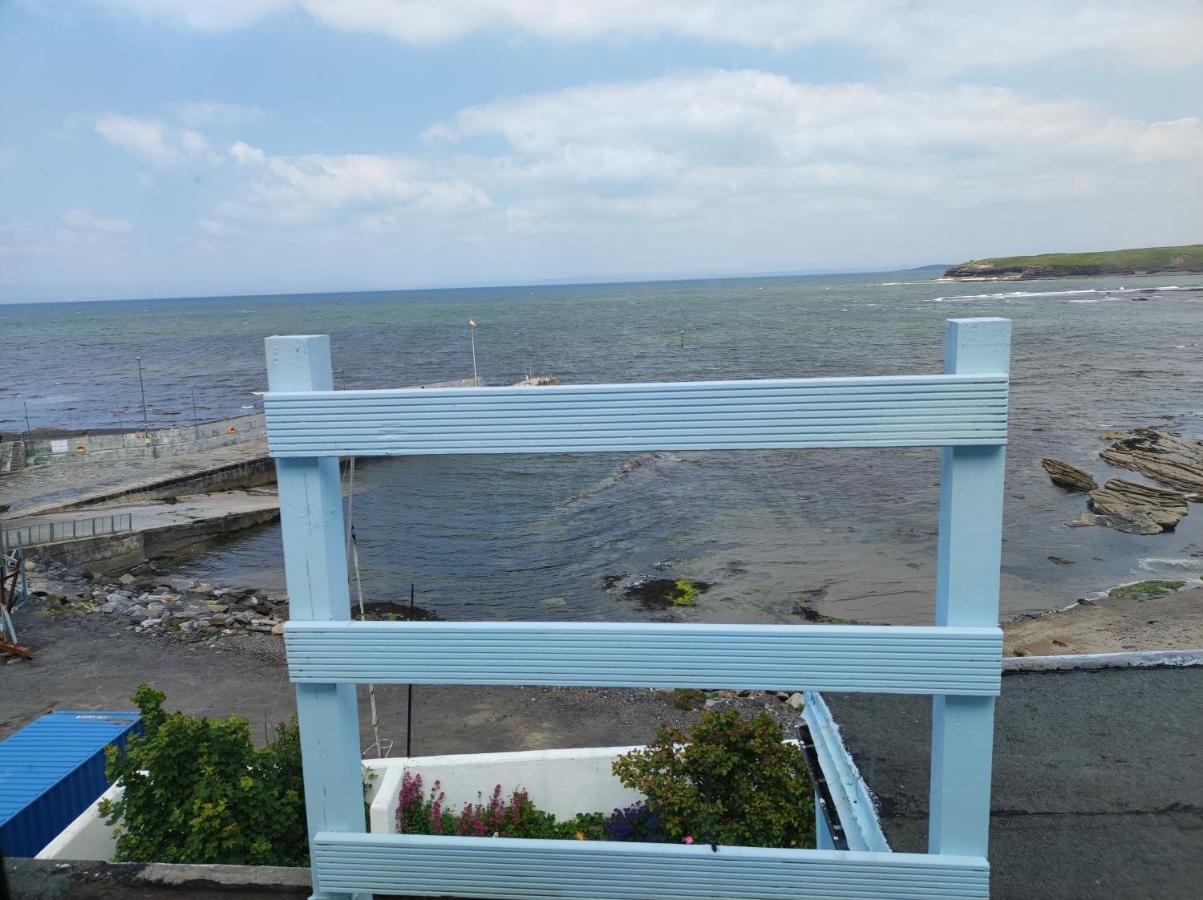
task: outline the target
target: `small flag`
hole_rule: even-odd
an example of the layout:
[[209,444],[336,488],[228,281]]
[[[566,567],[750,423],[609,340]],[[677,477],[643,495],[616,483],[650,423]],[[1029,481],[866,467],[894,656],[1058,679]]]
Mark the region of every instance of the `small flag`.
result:
[[473,328],[477,327],[477,323],[473,320],[470,319],[468,325],[472,328]]

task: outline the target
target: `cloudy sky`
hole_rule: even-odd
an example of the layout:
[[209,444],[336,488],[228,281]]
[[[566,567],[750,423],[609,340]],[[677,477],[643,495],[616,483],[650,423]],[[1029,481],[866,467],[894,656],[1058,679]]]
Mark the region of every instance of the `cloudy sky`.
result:
[[0,0],[0,300],[156,296],[437,286],[919,266],[987,255],[1203,242],[1203,0],[1013,0],[994,2],[863,0],[192,0]]

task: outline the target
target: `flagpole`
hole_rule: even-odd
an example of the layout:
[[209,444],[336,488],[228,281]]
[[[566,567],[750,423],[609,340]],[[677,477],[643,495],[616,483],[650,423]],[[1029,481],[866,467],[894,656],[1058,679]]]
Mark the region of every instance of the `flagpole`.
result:
[[470,331],[470,340],[473,368],[473,378],[474,386],[480,386],[478,374],[474,340],[474,335],[475,325],[474,321],[470,321],[469,327]]

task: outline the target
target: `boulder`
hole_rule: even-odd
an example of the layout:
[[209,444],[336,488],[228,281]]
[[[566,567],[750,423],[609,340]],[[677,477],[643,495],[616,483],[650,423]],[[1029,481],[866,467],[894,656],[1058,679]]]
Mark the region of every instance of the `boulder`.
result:
[[1189,513],[1186,498],[1181,494],[1120,479],[1110,479],[1103,488],[1089,493],[1091,507],[1096,519],[1092,524],[1101,524],[1128,533],[1149,535],[1173,530],[1181,518]]
[[1187,499],[1193,502],[1203,502],[1203,441],[1149,428],[1138,428],[1100,453],[1101,458],[1113,465],[1139,472],[1151,479],[1186,493]]
[[1099,487],[1095,479],[1090,473],[1067,462],[1056,458],[1043,458],[1040,463],[1054,483],[1068,490],[1076,492],[1087,492],[1095,490]]
[[131,585],[135,583],[137,579],[133,575],[126,573],[121,575],[117,580],[122,584],[127,585]]

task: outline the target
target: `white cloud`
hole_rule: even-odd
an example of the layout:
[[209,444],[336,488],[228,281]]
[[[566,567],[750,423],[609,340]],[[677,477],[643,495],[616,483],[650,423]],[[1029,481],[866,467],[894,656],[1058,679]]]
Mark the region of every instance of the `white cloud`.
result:
[[480,188],[461,178],[443,176],[426,162],[408,156],[365,154],[274,156],[240,141],[231,146],[229,154],[240,166],[246,181],[239,186],[238,197],[221,204],[224,217],[271,221],[281,225],[319,222],[343,213],[353,213],[379,225],[400,210],[412,207],[435,215],[448,216],[489,209],[493,202]]
[[176,158],[176,149],[168,140],[166,134],[167,129],[161,122],[113,114],[108,114],[99,118],[95,125],[96,132],[103,138],[116,146],[135,154],[154,164],[160,165],[167,164]]
[[133,226],[128,220],[121,218],[107,218],[94,215],[86,209],[78,208],[64,213],[62,217],[66,224],[77,231],[89,234],[113,236],[127,233],[133,230]]
[[242,141],[238,141],[230,147],[230,154],[238,163],[246,165],[253,164],[264,164],[266,161],[266,155],[263,150],[249,145]]
[[891,0],[688,0],[345,0],[209,0],[203,4],[169,0],[99,0],[110,7],[186,27],[212,31],[239,28],[286,9],[303,10],[326,25],[343,30],[384,34],[410,44],[444,43],[484,29],[523,33],[558,42],[621,38],[681,37],[716,43],[781,49],[828,43],[850,44],[909,67],[943,72],[984,65],[1015,65],[1081,53],[1106,53],[1110,62],[1121,58],[1125,64],[1165,69],[1203,63],[1203,5],[1196,0],[1014,0],[968,6],[961,0],[926,0],[920,3]]
[[256,122],[263,117],[263,112],[258,107],[212,100],[203,100],[179,104],[174,107],[176,118],[189,128],[230,127]]
[[98,118],[95,124],[96,133],[110,143],[155,166],[166,166],[184,160],[204,158],[211,162],[216,159],[203,135],[193,130],[174,128],[159,120],[109,113]]
[[[644,81],[581,87],[500,100],[466,109],[426,132],[432,148],[480,136],[501,136],[510,148],[502,158],[460,159],[465,172],[494,193],[538,193],[590,191],[595,199],[589,209],[688,215],[698,208],[791,202],[824,194],[832,201],[893,203],[909,197],[938,203],[951,192],[991,203],[1031,183],[1044,186],[1032,196],[1049,198],[1065,193],[1053,183],[1075,183],[1074,194],[1110,179],[1123,184],[1128,169],[1156,163],[1174,168],[1203,158],[1203,120],[1192,118],[1160,123],[1111,116],[1091,105],[1074,101],[1037,101],[997,88],[965,87],[912,91],[861,84],[812,85],[759,70],[686,72]],[[1091,173],[1108,172],[1109,179],[1084,180]]]

